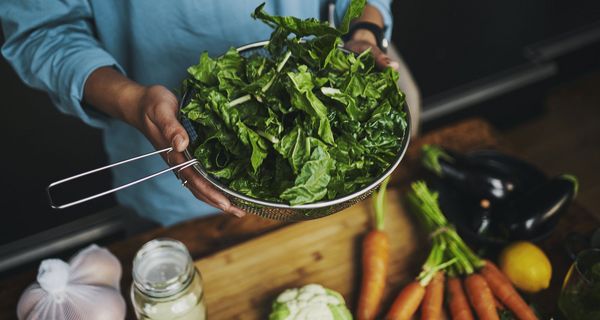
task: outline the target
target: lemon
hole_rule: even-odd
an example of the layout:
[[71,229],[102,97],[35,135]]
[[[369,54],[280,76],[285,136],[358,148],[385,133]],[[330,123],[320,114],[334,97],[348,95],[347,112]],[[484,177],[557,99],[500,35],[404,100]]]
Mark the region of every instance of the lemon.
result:
[[510,244],[502,251],[499,258],[499,264],[500,268],[517,288],[529,293],[534,293],[547,288],[550,283],[552,272],[552,267],[550,261],[542,250],[531,242],[521,241]]

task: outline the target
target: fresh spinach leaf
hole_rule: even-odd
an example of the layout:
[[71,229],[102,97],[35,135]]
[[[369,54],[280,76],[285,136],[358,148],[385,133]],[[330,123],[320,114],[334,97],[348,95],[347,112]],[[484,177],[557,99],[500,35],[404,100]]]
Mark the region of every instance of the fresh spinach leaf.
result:
[[309,161],[304,164],[300,173],[296,179],[294,186],[284,191],[280,196],[283,200],[288,200],[291,205],[315,202],[322,199],[327,193],[327,187],[331,179],[330,172],[334,168],[335,163],[324,149],[320,147],[316,147],[312,153]]

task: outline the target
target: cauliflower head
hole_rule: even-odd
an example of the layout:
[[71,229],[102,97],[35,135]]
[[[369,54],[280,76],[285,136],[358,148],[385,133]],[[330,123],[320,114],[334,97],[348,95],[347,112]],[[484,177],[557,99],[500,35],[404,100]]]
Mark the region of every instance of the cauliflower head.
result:
[[279,295],[273,304],[269,320],[352,320],[352,316],[346,305],[343,297],[339,293],[317,284],[310,284],[299,288],[287,289]]

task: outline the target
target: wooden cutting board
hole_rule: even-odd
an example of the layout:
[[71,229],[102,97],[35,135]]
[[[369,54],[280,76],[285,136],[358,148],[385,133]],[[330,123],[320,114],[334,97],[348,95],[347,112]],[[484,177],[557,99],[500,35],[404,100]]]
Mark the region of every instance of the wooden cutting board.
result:
[[[208,318],[212,320],[227,319],[267,319],[273,299],[284,289],[311,283],[318,283],[340,292],[345,298],[350,308],[354,310],[359,289],[360,249],[362,236],[368,232],[373,211],[370,198],[344,211],[325,218],[292,225],[197,261],[196,265],[203,276],[208,310]],[[415,277],[428,251],[425,239],[418,229],[413,217],[408,214],[402,206],[401,191],[389,188],[387,193],[385,227],[391,239],[391,253],[386,298],[383,305],[388,306],[403,284]]]

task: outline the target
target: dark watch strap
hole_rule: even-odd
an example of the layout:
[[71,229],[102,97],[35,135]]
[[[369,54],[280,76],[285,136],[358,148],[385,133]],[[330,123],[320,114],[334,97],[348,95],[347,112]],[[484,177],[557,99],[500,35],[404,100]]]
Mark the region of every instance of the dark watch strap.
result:
[[370,31],[374,35],[376,39],[377,45],[381,50],[385,51],[388,47],[384,45],[384,29],[377,25],[373,23],[369,22],[358,22],[351,25],[349,31],[343,38],[344,41],[347,41],[351,39],[356,31],[360,29],[364,29]]

